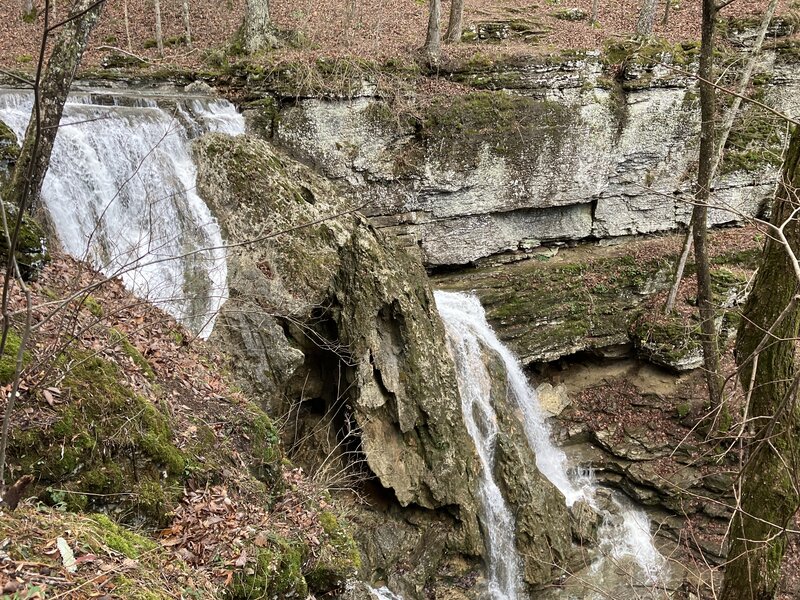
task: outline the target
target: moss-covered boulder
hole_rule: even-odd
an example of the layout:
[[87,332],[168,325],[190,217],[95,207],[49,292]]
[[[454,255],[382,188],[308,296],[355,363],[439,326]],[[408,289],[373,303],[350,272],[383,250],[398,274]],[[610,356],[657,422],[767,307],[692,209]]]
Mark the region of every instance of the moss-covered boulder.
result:
[[[21,276],[26,280],[35,278],[49,258],[47,247],[47,239],[43,229],[30,215],[24,213],[17,238],[16,257]],[[7,202],[2,203],[6,213],[5,217],[9,227],[9,231],[12,235],[19,212],[16,206]],[[8,246],[5,235],[0,234],[0,255],[4,263],[8,255]],[[2,188],[2,180],[0,180],[0,191]]]
[[19,156],[20,151],[16,136],[12,130],[4,123],[0,120],[0,185],[3,181],[3,174],[9,170],[16,162]]
[[[460,544],[478,553],[481,547],[472,489],[474,478],[473,450],[461,417],[454,370],[444,353],[444,334],[422,266],[376,233],[330,183],[298,163],[278,153],[262,140],[211,135],[195,143],[199,192],[213,210],[228,240],[243,246],[229,255],[230,298],[214,332],[217,340],[234,358],[234,368],[252,390],[275,390],[285,399],[273,407],[278,412],[308,399],[323,405],[330,414],[341,414],[336,429],[354,431],[343,443],[354,444],[347,448],[363,455],[369,468],[403,505],[416,504],[427,508],[452,507],[461,522]],[[242,339],[263,340],[258,344],[242,348]]]

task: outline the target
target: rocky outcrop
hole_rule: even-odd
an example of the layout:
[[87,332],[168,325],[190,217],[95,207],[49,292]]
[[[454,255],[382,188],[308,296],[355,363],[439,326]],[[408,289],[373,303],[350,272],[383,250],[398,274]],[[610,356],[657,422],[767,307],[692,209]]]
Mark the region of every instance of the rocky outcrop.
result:
[[[620,47],[600,53],[548,58],[527,58],[483,63],[479,60],[444,68],[440,75],[474,88],[465,95],[436,99],[416,108],[412,117],[373,94],[346,100],[310,98],[270,106],[268,134],[274,142],[314,165],[329,178],[343,182],[364,203],[375,224],[399,236],[406,245],[418,247],[429,266],[463,264],[500,252],[525,251],[542,244],[670,231],[687,224],[691,210],[689,199],[696,161],[699,109],[692,78],[680,74],[695,63],[697,47],[657,45],[637,48]],[[715,185],[716,208],[710,211],[711,224],[733,223],[758,212],[772,188],[775,142],[747,111],[736,124],[727,160]],[[792,114],[797,110],[798,69],[791,54],[774,49],[766,54],[755,93]]]
[[473,449],[461,418],[454,369],[444,353],[444,334],[422,266],[381,237],[324,179],[294,161],[276,153],[266,142],[252,138],[209,135],[195,144],[199,191],[217,217],[228,242],[234,246],[228,257],[230,297],[214,331],[216,341],[232,355],[232,364],[244,381],[270,403],[276,415],[320,403],[338,440],[327,459],[361,455],[384,488],[391,489],[399,503],[431,509],[447,507],[458,523],[458,533],[447,540],[466,551],[481,552],[473,493]]
[[[613,358],[634,355],[673,371],[681,372],[696,367],[699,347],[695,324],[677,316],[661,317],[663,300],[658,294],[668,289],[679,242],[676,238],[671,244],[662,240],[641,240],[632,244],[612,246],[585,246],[553,253],[535,253],[530,259],[503,264],[492,264],[433,276],[434,286],[447,290],[468,292],[477,295],[486,311],[487,318],[501,340],[511,348],[523,364],[544,363],[582,352]],[[738,244],[735,251],[715,250],[712,257],[714,294],[719,310],[718,327],[726,337],[735,331],[736,310],[748,279],[740,267],[759,256],[751,236],[745,231],[735,232],[716,232],[710,237],[721,245]],[[731,238],[727,243],[722,241],[725,234]]]
[[554,485],[541,474],[536,465],[536,457],[527,440],[513,404],[509,399],[512,393],[508,388],[505,368],[499,357],[487,350],[486,361],[492,383],[491,398],[498,420],[498,434],[496,444],[495,477],[515,515],[517,551],[523,561],[525,582],[530,585],[539,586],[549,582],[561,575],[572,552],[572,541],[570,517],[563,496]]

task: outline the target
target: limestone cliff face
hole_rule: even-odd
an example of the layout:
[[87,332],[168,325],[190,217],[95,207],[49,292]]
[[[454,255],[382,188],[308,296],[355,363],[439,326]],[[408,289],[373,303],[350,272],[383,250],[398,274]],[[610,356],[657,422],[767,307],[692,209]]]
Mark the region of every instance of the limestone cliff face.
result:
[[[369,203],[366,210],[376,226],[387,228],[409,246],[418,247],[429,266],[464,264],[499,252],[522,250],[553,241],[596,239],[668,231],[687,224],[691,210],[690,197],[696,162],[700,112],[693,80],[680,72],[692,68],[693,53],[678,46],[642,55],[614,57],[585,54],[571,60],[520,59],[445,69],[439,75],[466,84],[474,90],[462,97],[445,97],[421,107],[409,119],[374,94],[347,100],[310,98],[285,103],[274,116],[269,131],[273,141],[313,164],[328,177],[348,184],[353,194]],[[759,211],[770,192],[775,170],[762,139],[755,144],[747,115],[735,128],[731,157],[715,184],[717,207],[708,218],[712,224],[734,223]],[[792,114],[799,108],[795,90],[800,84],[800,75],[794,57],[773,49],[765,54],[755,94]]]
[[461,418],[454,369],[446,358],[444,336],[423,267],[373,229],[323,178],[296,162],[276,153],[266,142],[252,138],[210,135],[195,144],[199,191],[217,217],[229,243],[239,245],[229,253],[229,298],[213,335],[233,357],[233,365],[255,391],[270,399],[276,412],[316,394],[335,408],[345,404],[354,421],[345,424],[360,428],[360,444],[370,468],[384,487],[392,489],[401,505],[415,504],[427,508],[448,507],[460,522],[459,538],[462,549],[478,553],[481,546],[473,497],[474,451]]

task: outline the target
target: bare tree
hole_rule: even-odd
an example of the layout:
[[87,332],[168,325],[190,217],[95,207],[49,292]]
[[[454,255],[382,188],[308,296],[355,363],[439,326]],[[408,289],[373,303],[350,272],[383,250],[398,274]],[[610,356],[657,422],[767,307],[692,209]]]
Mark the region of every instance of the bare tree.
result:
[[123,8],[124,22],[126,37],[127,46],[128,52],[132,52],[132,43],[130,31],[130,24],[128,10],[128,0],[123,0]]
[[712,172],[715,148],[716,91],[713,82],[714,38],[717,10],[714,0],[703,0],[701,47],[699,72],[700,82],[701,127],[699,160],[695,199],[691,221],[697,276],[697,300],[701,322],[701,342],[704,359],[704,368],[711,406],[722,409],[722,382],[719,370],[719,354],[715,324],[715,313],[712,296],[710,269],[707,248],[707,221],[712,179]]
[[251,54],[263,51],[278,46],[277,39],[270,15],[269,0],[246,0],[246,8],[243,27],[241,32],[245,51]]
[[598,22],[599,0],[593,0],[592,5],[590,21],[591,24],[594,25]]
[[761,600],[775,597],[786,543],[786,529],[800,506],[798,475],[800,467],[800,408],[797,401],[800,372],[797,361],[797,341],[800,330],[800,267],[797,257],[800,252],[800,228],[798,192],[800,185],[800,128],[795,128],[784,164],[781,183],[772,208],[771,225],[753,287],[746,304],[737,337],[736,352],[740,381],[748,399],[748,411],[755,429],[746,463],[740,474],[740,503],[733,518],[730,545],[721,600]]
[[665,5],[663,17],[661,24],[663,28],[668,26],[671,4],[672,0],[665,0]]
[[182,0],[182,15],[184,31],[184,39],[187,47],[191,48],[192,46],[191,24],[190,19],[190,13],[189,0]]
[[163,37],[162,30],[161,13],[160,0],[154,0],[155,26],[155,37],[158,53],[160,57],[163,57],[164,53]]
[[637,35],[644,36],[650,36],[653,32],[656,12],[658,0],[644,0],[637,20],[636,31]]
[[33,0],[24,0],[22,15],[23,19],[28,20],[35,16],[35,12]]
[[[15,252],[25,211],[31,206],[38,207],[41,188],[47,169],[63,111],[63,107],[88,41],[89,36],[99,18],[104,0],[75,0],[67,18],[62,22],[51,24],[49,19],[50,9],[49,0],[45,0],[44,23],[34,84],[34,105],[30,122],[25,134],[21,151],[3,199],[17,206],[16,223],[7,223],[5,210],[1,211],[4,237],[8,250],[0,311],[2,315],[2,333],[0,337],[0,354],[4,353],[11,325],[8,308],[10,284],[16,278],[28,298],[25,327],[17,355],[14,381],[7,401],[0,438],[0,491],[5,489],[6,452],[10,422],[16,399],[25,348],[29,337],[31,325],[31,311],[30,298],[16,262]],[[59,29],[45,69],[43,66],[50,36]]]
[[445,41],[449,43],[457,42],[461,40],[463,29],[463,16],[464,0],[452,0],[450,10],[448,27],[445,36]]
[[440,55],[441,49],[441,31],[440,27],[441,7],[441,0],[430,0],[429,17],[425,44],[422,50],[431,58],[436,59]]
[[[713,181],[724,154],[724,149],[741,105],[742,99],[748,87],[764,42],[769,25],[777,7],[777,0],[771,0],[765,13],[748,61],[739,79],[739,83],[732,104],[727,110],[717,143],[717,147],[709,178]],[[685,238],[683,248],[676,267],[672,285],[664,309],[665,314],[671,313],[674,307],[687,260],[692,247],[693,229],[690,225]]]

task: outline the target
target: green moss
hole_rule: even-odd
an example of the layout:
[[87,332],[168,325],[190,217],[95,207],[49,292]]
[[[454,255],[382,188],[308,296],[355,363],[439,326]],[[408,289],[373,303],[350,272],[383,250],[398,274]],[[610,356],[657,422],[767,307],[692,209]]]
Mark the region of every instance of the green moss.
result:
[[97,301],[97,299],[90,295],[87,295],[83,300],[83,306],[88,310],[90,314],[99,319],[103,317],[104,313],[102,305]]
[[565,141],[567,132],[575,123],[575,113],[558,102],[542,101],[501,92],[476,92],[435,101],[426,109],[419,126],[418,135],[426,146],[434,150],[438,156],[448,162],[455,162],[464,167],[472,166],[477,160],[480,148],[485,147],[495,154],[516,161],[527,155],[537,156],[536,146],[560,147]]
[[303,561],[307,548],[298,542],[294,542],[275,536],[270,541],[269,547],[259,549],[256,557],[255,564],[249,565],[245,571],[236,574],[226,596],[231,600],[250,600],[280,597],[295,597],[304,598],[308,593],[308,586],[302,572]]
[[109,338],[111,345],[120,347],[130,358],[133,362],[145,375],[149,380],[155,380],[155,373],[147,360],[130,341],[124,333],[113,327],[109,329]]
[[251,469],[258,479],[271,484],[277,484],[281,481],[282,461],[283,457],[277,432],[270,418],[264,413],[255,407],[251,407],[252,413],[248,416],[248,420],[244,425],[248,437],[251,441]]
[[316,593],[323,594],[342,588],[346,581],[354,577],[361,564],[361,559],[357,546],[349,532],[342,526],[334,514],[328,511],[324,511],[318,516],[325,533],[325,538],[319,551],[316,560],[306,573],[306,579],[311,590]]
[[143,553],[155,550],[158,546],[154,542],[122,527],[105,515],[100,513],[90,515],[91,520],[99,526],[97,530],[100,534],[99,544],[107,547],[131,559],[139,559]]
[[693,42],[686,42],[673,44],[664,39],[654,37],[644,41],[631,39],[620,42],[611,42],[606,44],[603,55],[604,62],[608,65],[636,66],[644,68],[650,68],[660,63],[667,63],[677,66],[688,67],[699,59],[699,43]]
[[[52,409],[57,412],[50,422],[37,427],[14,428],[9,447],[11,461],[24,471],[34,474],[42,485],[62,488],[75,494],[89,493],[89,503],[94,506],[114,505],[127,514],[144,518],[159,525],[165,514],[180,496],[186,461],[185,455],[172,443],[172,433],[167,419],[147,400],[128,387],[122,374],[114,363],[81,350],[71,350],[57,362],[57,367],[65,373],[60,388],[66,401],[59,403]],[[117,495],[124,491],[133,491],[133,495]]]
[[[24,214],[22,220],[17,241],[16,252],[16,257],[20,272],[24,279],[33,279],[50,259],[46,244],[46,236],[43,230],[35,220],[29,214]],[[3,202],[9,227],[13,227],[18,215],[18,211],[16,206],[7,202]],[[8,249],[4,236],[0,236],[0,251],[4,261],[7,257]]]
[[18,158],[20,150],[17,141],[16,136],[12,130],[4,123],[0,120],[0,166],[8,167],[14,164]]
[[[16,365],[17,357],[22,341],[19,335],[12,330],[8,330],[5,347],[2,356],[0,356],[0,384],[5,385],[9,383],[13,380],[16,370]],[[30,354],[25,350],[23,357],[23,366],[27,364],[30,360]]]
[[679,404],[676,408],[677,413],[678,417],[682,419],[688,415],[692,411],[692,406],[690,402],[684,402]]

